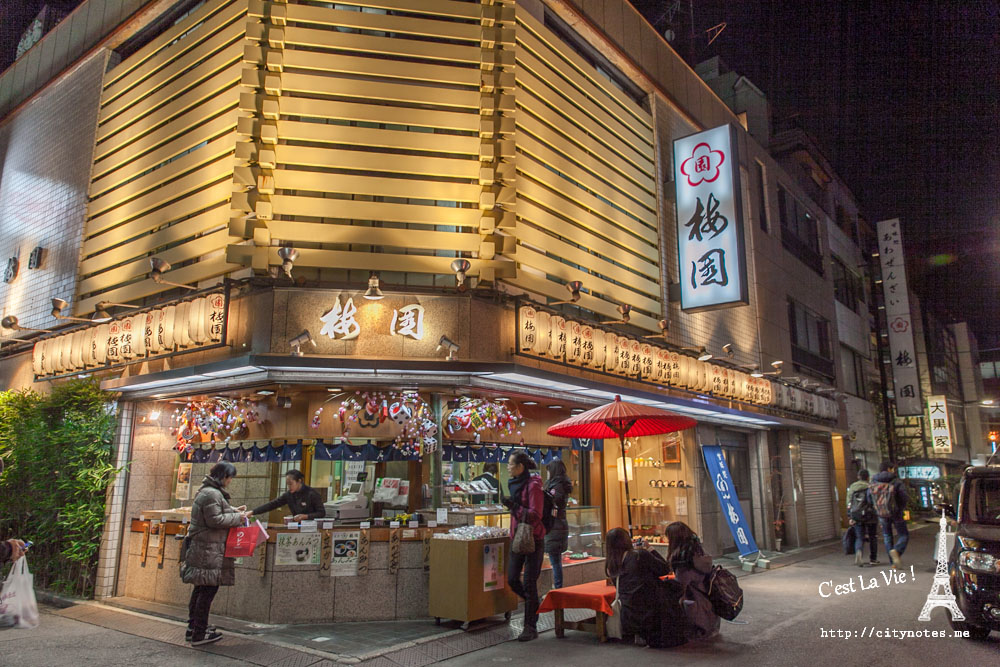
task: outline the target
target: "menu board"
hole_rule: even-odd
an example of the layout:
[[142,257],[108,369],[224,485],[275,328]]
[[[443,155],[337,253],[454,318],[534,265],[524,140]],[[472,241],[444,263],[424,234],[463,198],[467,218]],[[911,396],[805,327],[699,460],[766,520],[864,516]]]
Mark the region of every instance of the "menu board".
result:
[[330,576],[357,576],[360,531],[354,531],[333,531],[332,536],[333,545],[330,572]]
[[276,537],[276,547],[274,565],[279,566],[297,566],[320,565],[321,561],[322,537],[320,533],[278,533]]

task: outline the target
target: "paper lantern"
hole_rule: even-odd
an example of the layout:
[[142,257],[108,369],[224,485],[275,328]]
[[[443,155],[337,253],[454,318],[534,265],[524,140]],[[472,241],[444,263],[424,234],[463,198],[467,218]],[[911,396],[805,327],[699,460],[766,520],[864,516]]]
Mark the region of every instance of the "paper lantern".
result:
[[169,353],[174,351],[175,344],[174,327],[176,312],[176,306],[170,305],[163,308],[161,322],[159,330],[161,335],[160,346],[162,353]]
[[598,370],[603,370],[606,362],[606,356],[607,336],[603,330],[589,327],[585,327],[585,331],[590,328],[593,342],[593,358],[589,365]]
[[538,324],[538,333],[534,350],[536,355],[548,356],[550,354],[551,328],[551,315],[544,311],[538,311],[536,317]]
[[582,326],[579,322],[571,321],[566,322],[567,340],[565,358],[568,363],[578,363],[582,355],[583,347],[582,330]]
[[521,306],[518,312],[519,326],[519,351],[524,352],[530,352],[534,351],[537,340],[538,332],[538,325],[537,312],[532,306]]
[[42,375],[42,360],[44,345],[45,341],[36,341],[32,349],[32,371],[35,376],[39,376]]
[[225,311],[226,302],[224,294],[213,294],[208,297],[208,302],[209,306],[207,314],[209,320],[208,332],[210,342],[221,342],[223,337],[223,331],[227,315]]
[[181,302],[175,306],[174,333],[174,342],[179,349],[184,349],[191,345],[191,341],[188,330],[189,320],[190,302]]
[[84,366],[83,358],[87,342],[87,329],[82,329],[73,333],[71,360],[71,366],[73,370],[82,370]]
[[189,317],[188,334],[193,344],[198,345],[204,344],[208,339],[208,319],[207,314],[208,306],[206,297],[201,297],[191,302],[189,308]]
[[132,317],[132,337],[134,356],[137,358],[144,358],[146,355],[146,329],[145,324],[146,318],[146,314],[140,314]]
[[134,358],[135,354],[134,345],[135,333],[133,330],[133,318],[129,317],[121,320],[121,333],[120,342],[121,358],[126,361]]
[[144,314],[144,336],[146,353],[151,356],[158,354],[161,350],[162,337],[158,334],[163,310],[155,309]]
[[549,356],[557,360],[563,360],[565,356],[566,345],[567,341],[567,324],[565,318],[554,314],[550,319],[551,323],[551,338],[549,348]]

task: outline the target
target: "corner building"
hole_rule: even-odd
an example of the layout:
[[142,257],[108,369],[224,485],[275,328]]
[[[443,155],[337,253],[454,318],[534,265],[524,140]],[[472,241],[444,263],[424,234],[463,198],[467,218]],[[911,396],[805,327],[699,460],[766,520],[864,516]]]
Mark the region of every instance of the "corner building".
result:
[[[761,548],[807,545],[834,537],[840,520],[831,436],[845,432],[840,406],[833,398],[838,338],[832,277],[810,265],[830,254],[826,228],[804,214],[787,223],[787,197],[809,197],[748,134],[734,114],[626,2],[399,0],[351,2],[205,0],[138,12],[94,36],[105,70],[94,115],[93,140],[87,211],[58,222],[81,246],[70,314],[86,321],[53,320],[44,298],[16,302],[11,288],[45,290],[30,272],[3,288],[4,314],[51,333],[6,330],[1,372],[8,386],[39,386],[83,373],[100,373],[106,388],[121,392],[118,462],[132,464],[111,491],[98,594],[180,604],[187,591],[148,547],[148,535],[181,530],[171,514],[190,504],[177,481],[189,474],[196,484],[213,461],[233,460],[242,470],[234,496],[252,506],[281,492],[284,471],[298,467],[327,498],[341,497],[361,470],[370,493],[375,480],[399,480],[400,496],[370,508],[371,516],[462,507],[471,497],[460,486],[522,445],[542,464],[560,457],[574,482],[570,548],[600,557],[603,532],[628,522],[623,480],[629,478],[635,531],[653,536],[674,519],[689,522],[714,554],[736,550],[700,448],[720,444],[749,527]],[[743,239],[747,302],[690,313],[681,307],[673,156],[673,140],[722,125],[732,126]],[[389,566],[388,530],[373,537],[370,575],[381,594],[364,598],[355,577],[333,577],[303,586],[305,617],[280,607],[278,592],[299,576],[274,563],[273,549],[244,563],[242,581],[217,611],[264,622],[407,618],[427,615],[427,583],[417,538],[403,540],[398,570]],[[623,463],[616,443],[569,442],[546,435],[547,426],[616,396],[695,417],[698,427],[672,436],[635,438]],[[84,70],[67,70],[6,117],[0,131],[9,132],[56,86],[84,83]],[[598,578],[582,565],[567,568],[567,584]],[[232,431],[204,416],[221,412],[246,426]],[[502,524],[501,515],[483,511],[473,521]],[[159,547],[170,563],[177,545],[169,539]],[[24,56],[58,37],[64,21]]]

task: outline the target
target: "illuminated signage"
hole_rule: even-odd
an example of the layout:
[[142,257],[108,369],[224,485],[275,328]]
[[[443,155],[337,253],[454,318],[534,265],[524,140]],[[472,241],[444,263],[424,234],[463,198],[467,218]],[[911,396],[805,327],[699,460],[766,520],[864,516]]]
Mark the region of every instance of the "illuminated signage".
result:
[[908,292],[899,219],[878,221],[877,230],[889,343],[891,353],[896,411],[898,415],[914,416],[922,414],[918,373],[908,296]]
[[682,310],[696,311],[748,304],[739,165],[736,153],[735,129],[728,124],[674,141],[674,178],[676,189],[676,221]]
[[940,469],[936,466],[930,465],[924,465],[922,466],[901,466],[898,470],[899,477],[904,478],[930,480],[935,480],[941,477]]
[[934,453],[950,454],[952,450],[951,437],[946,397],[942,395],[932,395],[927,398],[927,408],[932,440],[932,444]]

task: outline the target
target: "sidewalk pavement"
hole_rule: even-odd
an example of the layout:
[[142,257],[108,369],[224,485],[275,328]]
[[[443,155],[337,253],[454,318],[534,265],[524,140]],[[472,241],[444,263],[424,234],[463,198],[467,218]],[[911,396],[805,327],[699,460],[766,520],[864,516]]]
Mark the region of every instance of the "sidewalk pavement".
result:
[[[520,634],[524,620],[516,615],[508,624],[499,616],[472,624],[463,632],[458,621],[443,621],[439,626],[431,619],[398,621],[296,625],[265,625],[212,615],[212,622],[225,632],[223,641],[190,650],[239,660],[249,664],[271,667],[324,667],[340,664],[353,664],[377,667],[419,667],[510,641]],[[54,615],[185,648],[186,610],[172,606],[115,597],[103,602],[78,602],[41,594],[39,600],[67,608],[50,610]],[[761,553],[769,562],[768,569],[777,569],[837,552],[840,548],[839,539],[820,545],[783,552]],[[740,577],[753,575],[742,567],[737,555],[714,559]],[[566,610],[566,621],[575,621],[591,617],[593,612],[585,610]],[[547,613],[539,618],[539,632],[551,630],[554,624],[553,613]],[[914,525],[912,531],[926,526]],[[755,573],[766,572],[756,568]]]

